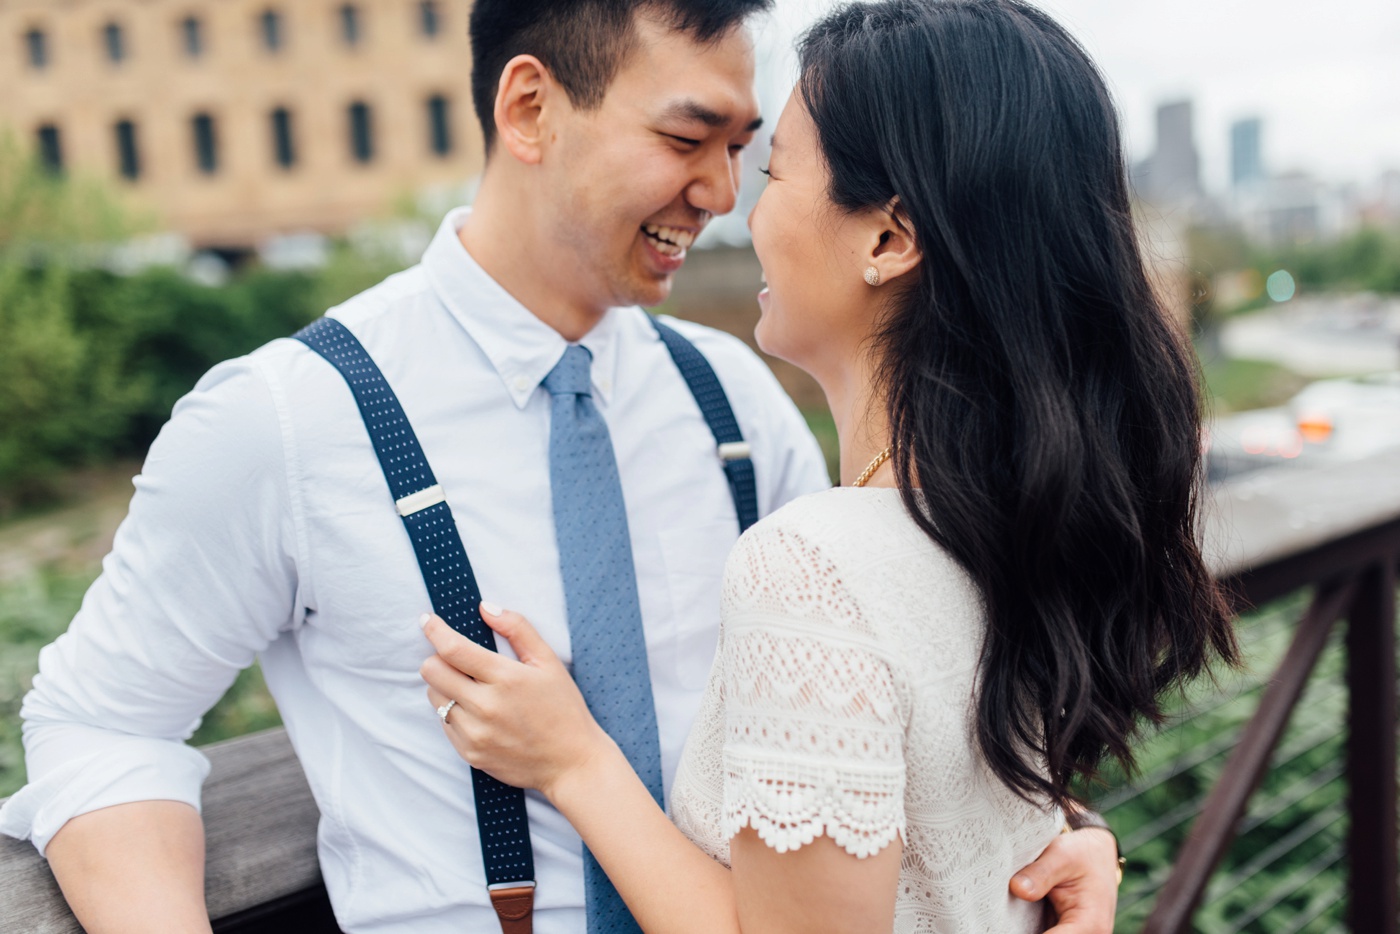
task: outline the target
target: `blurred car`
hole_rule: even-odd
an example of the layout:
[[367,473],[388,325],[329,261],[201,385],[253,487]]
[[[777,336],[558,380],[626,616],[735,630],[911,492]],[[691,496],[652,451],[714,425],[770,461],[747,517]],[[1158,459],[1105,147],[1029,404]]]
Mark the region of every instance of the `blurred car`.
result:
[[1244,412],[1217,419],[1208,428],[1203,439],[1209,483],[1263,468],[1291,466],[1317,466],[1360,459],[1390,448],[1400,447],[1400,372],[1386,372],[1363,376],[1320,380],[1308,385],[1282,407]]

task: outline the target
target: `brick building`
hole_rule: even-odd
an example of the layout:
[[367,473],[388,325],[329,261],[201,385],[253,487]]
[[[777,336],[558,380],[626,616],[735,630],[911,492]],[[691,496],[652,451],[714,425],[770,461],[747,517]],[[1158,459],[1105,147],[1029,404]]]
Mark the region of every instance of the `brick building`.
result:
[[0,0],[0,124],[30,143],[52,169],[107,176],[154,210],[164,225],[189,237],[197,245],[244,247],[272,234],[306,230],[336,233],[422,189],[458,185],[480,172],[483,159],[480,133],[471,107],[468,3],[458,0]]

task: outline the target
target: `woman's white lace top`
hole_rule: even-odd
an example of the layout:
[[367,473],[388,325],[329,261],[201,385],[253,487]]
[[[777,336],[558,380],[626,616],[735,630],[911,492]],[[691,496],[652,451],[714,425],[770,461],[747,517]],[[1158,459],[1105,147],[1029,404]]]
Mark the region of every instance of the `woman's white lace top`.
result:
[[1061,828],[1060,814],[1021,801],[994,777],[976,748],[973,693],[986,617],[975,586],[954,561],[914,524],[895,490],[842,488],[802,497],[756,524],[737,544],[725,569],[721,642],[700,711],[685,748],[671,794],[671,818],[708,854],[728,865],[730,839],[746,826],[779,852],[794,850],[824,834],[854,856],[874,855],[900,836],[904,843],[895,928],[896,932],[1032,932],[1043,930],[1040,907],[1012,899],[1006,887],[1016,870],[1033,860]]

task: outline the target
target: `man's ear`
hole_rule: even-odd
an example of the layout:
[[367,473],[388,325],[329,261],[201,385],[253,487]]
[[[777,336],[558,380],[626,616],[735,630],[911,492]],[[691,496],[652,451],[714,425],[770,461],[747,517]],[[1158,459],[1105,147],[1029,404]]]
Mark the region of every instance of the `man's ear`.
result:
[[863,258],[878,271],[880,283],[890,282],[916,269],[922,260],[922,252],[910,219],[896,196],[887,204],[870,212],[870,246],[868,255]]
[[524,54],[511,58],[502,71],[495,102],[494,118],[497,134],[497,143],[519,161],[526,164],[536,164],[542,160],[545,135],[543,128],[546,105],[554,103],[560,90],[543,64],[535,56]]

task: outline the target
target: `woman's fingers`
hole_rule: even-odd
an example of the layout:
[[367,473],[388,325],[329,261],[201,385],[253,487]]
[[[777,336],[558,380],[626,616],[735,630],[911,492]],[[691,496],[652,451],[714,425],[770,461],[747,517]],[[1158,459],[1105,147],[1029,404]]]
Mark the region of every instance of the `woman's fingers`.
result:
[[506,665],[512,664],[511,660],[504,658],[494,651],[480,646],[453,630],[438,616],[425,613],[422,622],[423,632],[439,656],[461,673],[483,683],[492,683],[500,678]]
[[480,604],[481,617],[494,631],[506,638],[520,661],[527,664],[548,664],[557,662],[557,656],[526,618],[520,614],[503,608],[487,600]]
[[[428,686],[446,699],[456,700],[460,704],[474,704],[476,696],[475,690],[483,686],[462,673],[440,655],[435,654],[426,659],[420,667],[420,676]],[[433,706],[440,706],[444,700]]]
[[509,641],[520,661],[491,652],[454,632],[435,616],[427,616],[423,629],[436,652],[420,668],[433,707],[440,708],[455,699],[446,719],[446,735],[462,759],[508,784],[548,791],[560,777],[595,759],[599,750],[616,746],[596,724],[569,673],[525,617],[485,602],[481,608],[484,621]]

